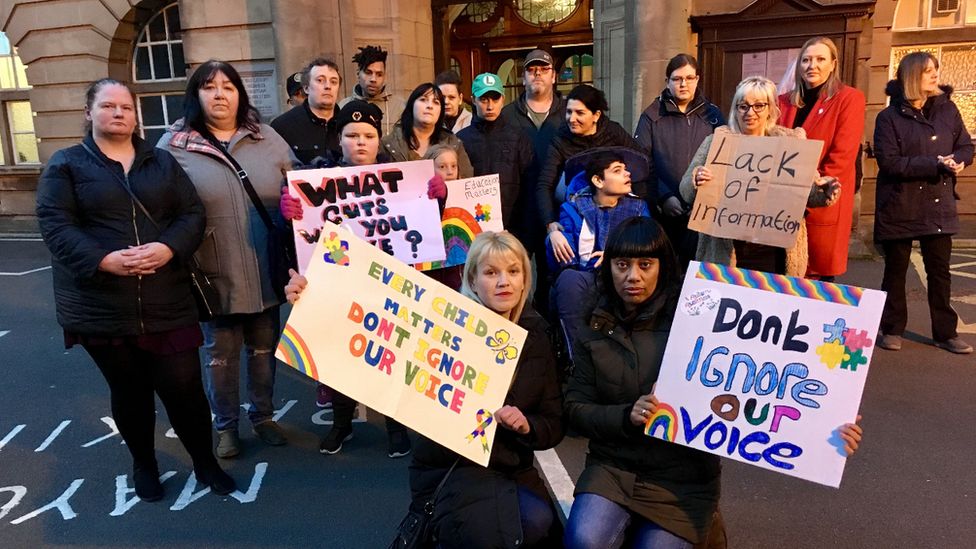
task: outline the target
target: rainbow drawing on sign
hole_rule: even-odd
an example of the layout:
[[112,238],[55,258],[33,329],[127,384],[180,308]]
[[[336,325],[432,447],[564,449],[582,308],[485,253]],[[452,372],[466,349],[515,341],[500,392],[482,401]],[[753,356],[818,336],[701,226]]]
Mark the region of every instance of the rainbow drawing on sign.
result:
[[649,436],[655,436],[655,433],[659,428],[662,432],[658,438],[671,442],[675,441],[677,437],[678,425],[678,420],[677,415],[673,407],[664,403],[660,403],[655,414],[646,420],[644,433]]
[[[476,217],[466,209],[457,207],[449,207],[444,210],[442,217],[442,229],[445,245],[446,257],[445,261],[419,263],[415,266],[420,270],[430,270],[464,264],[467,256],[468,250],[475,237],[483,231]],[[479,203],[478,208],[482,208]]]
[[771,292],[845,305],[858,306],[863,292],[861,288],[801,278],[740,269],[712,263],[700,263],[696,278]]
[[285,362],[297,370],[314,379],[318,379],[318,374],[316,366],[311,354],[305,342],[294,328],[290,325],[286,325],[279,341],[278,349],[286,358]]

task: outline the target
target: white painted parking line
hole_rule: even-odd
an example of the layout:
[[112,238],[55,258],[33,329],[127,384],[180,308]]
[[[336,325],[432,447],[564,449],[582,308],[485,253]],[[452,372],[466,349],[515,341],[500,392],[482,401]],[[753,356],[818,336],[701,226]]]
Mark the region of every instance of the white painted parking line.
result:
[[8,331],[0,331],[0,337],[2,337],[10,333],[9,329]]
[[543,475],[558,506],[561,521],[565,524],[570,512],[574,499],[575,484],[568,474],[555,449],[535,452],[535,457],[541,467]]
[[46,266],[44,267],[38,268],[21,272],[0,272],[0,276],[22,276],[39,272],[51,269],[51,266]]
[[[920,253],[913,251],[911,255],[911,260],[920,278],[923,285],[927,291],[927,279],[924,268],[924,263]],[[958,320],[957,332],[961,333],[976,334],[976,322],[968,323],[964,322],[961,315]],[[966,273],[951,271],[951,275],[963,276],[976,279],[976,275]]]

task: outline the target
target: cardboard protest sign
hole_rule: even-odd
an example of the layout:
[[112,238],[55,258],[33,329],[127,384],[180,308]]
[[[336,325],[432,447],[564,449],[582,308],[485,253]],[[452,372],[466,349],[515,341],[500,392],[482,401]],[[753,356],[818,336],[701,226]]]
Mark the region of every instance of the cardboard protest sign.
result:
[[485,231],[503,231],[499,176],[495,174],[482,176],[447,182],[448,194],[441,221],[446,257],[445,261],[427,262],[416,265],[419,270],[429,270],[454,266],[464,264],[471,244],[477,235]]
[[648,435],[832,487],[839,487],[846,459],[837,428],[856,419],[886,295],[879,291],[692,261],[686,275],[655,393],[662,404],[644,427]]
[[299,270],[303,273],[318,240],[325,222],[348,225],[355,234],[386,252],[408,262],[443,260],[445,256],[437,200],[427,198],[428,181],[434,176],[433,161],[427,160],[408,162],[289,171],[287,175],[290,194],[302,200],[303,219],[293,221]]
[[808,197],[815,175],[823,142],[789,137],[755,137],[717,130],[709,149],[705,166],[712,171],[713,180],[699,188],[690,215],[689,228],[709,235],[787,248],[792,247],[796,240]]
[[503,405],[527,334],[524,329],[428,277],[335,224],[325,222],[319,242],[306,269],[307,286],[288,318],[275,357],[309,376],[390,417],[467,458],[487,466],[496,428],[492,414]]

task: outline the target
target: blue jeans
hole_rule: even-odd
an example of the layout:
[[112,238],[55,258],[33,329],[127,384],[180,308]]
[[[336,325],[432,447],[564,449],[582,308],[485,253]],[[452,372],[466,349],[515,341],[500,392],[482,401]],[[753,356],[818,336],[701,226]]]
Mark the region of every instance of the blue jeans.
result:
[[273,392],[276,363],[274,352],[279,334],[280,319],[278,306],[274,306],[259,313],[224,315],[202,324],[204,335],[204,374],[205,388],[211,409],[215,416],[215,426],[218,431],[238,429],[240,410],[240,360],[242,348],[246,349],[246,385],[249,402],[248,415],[252,424],[257,424],[270,419],[274,413]]
[[654,523],[632,513],[627,509],[601,496],[590,493],[576,495],[567,524],[564,542],[566,549],[616,549],[622,547],[626,541],[629,547],[636,549],[689,549],[694,546],[686,540],[671,533]]

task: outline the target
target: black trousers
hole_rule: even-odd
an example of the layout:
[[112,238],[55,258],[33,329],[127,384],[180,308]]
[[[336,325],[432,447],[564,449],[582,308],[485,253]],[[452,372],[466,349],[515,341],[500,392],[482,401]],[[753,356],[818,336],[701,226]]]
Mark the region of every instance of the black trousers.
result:
[[[933,235],[918,238],[927,279],[928,294],[933,340],[944,341],[957,336],[958,315],[952,308],[950,302],[950,286],[951,278],[949,267],[952,245],[951,235]],[[906,275],[909,266],[913,239],[894,240],[882,241],[885,262],[882,289],[888,293],[881,320],[881,333],[900,336],[904,333],[907,323]]]
[[156,414],[154,393],[159,395],[175,432],[191,457],[195,470],[207,471],[218,467],[213,451],[210,409],[203,389],[199,356],[197,348],[169,355],[161,355],[145,351],[132,344],[121,345],[84,345],[85,349],[93,359],[108,383],[111,394],[111,408],[114,420],[136,464],[145,467],[156,467],[154,441]]
[[[351,431],[354,412],[357,404],[355,400],[333,389],[333,409],[334,427]],[[406,427],[390,417],[385,417],[387,431],[389,436],[397,432],[406,432]]]

